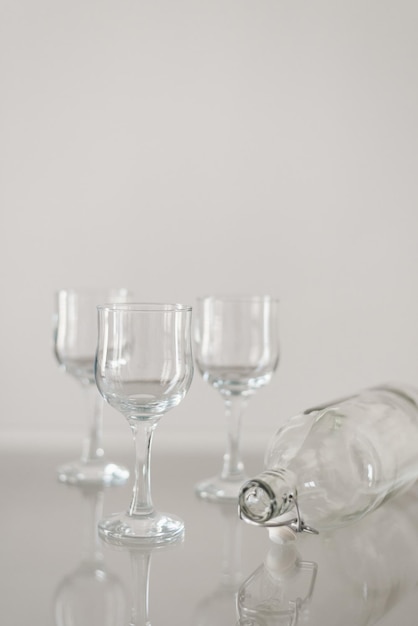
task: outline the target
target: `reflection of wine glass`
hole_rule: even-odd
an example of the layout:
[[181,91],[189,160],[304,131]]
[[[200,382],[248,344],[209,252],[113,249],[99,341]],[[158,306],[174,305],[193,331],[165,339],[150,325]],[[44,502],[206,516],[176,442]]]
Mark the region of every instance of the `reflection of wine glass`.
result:
[[98,624],[102,626],[119,626],[126,622],[127,604],[124,590],[121,583],[117,577],[106,570],[104,559],[97,532],[97,524],[102,514],[103,506],[103,487],[86,486],[80,488],[86,509],[86,519],[83,526],[84,532],[84,537],[81,562],[75,570],[63,578],[56,590],[54,604],[55,622],[56,626],[90,626]]
[[84,291],[62,290],[56,294],[54,341],[55,354],[59,364],[83,386],[87,398],[89,423],[88,435],[84,441],[80,459],[58,468],[58,476],[61,481],[70,483],[95,482],[102,482],[106,484],[123,484],[129,476],[128,470],[106,460],[102,446],[103,401],[97,391],[94,375],[94,363],[97,340],[97,314],[96,305],[111,301],[126,301],[128,294],[126,289],[113,289],[109,290],[88,290]]
[[150,462],[152,435],[161,416],[181,402],[189,388],[193,374],[193,363],[191,347],[191,307],[180,305],[158,304],[117,304],[99,307],[99,332],[96,363],[96,383],[103,397],[127,418],[133,434],[136,448],[136,466],[134,491],[129,510],[125,513],[116,514],[100,522],[99,529],[102,535],[116,542],[142,541],[163,542],[169,541],[183,531],[184,525],[181,519],[155,511],[151,498],[150,477]]
[[[109,548],[128,552],[130,557],[131,567],[132,594],[131,595],[131,614],[129,626],[151,626],[150,618],[149,597],[151,561],[153,552],[179,547],[182,545],[184,538],[184,533],[179,533],[168,543],[155,544],[131,543],[129,546],[121,544],[117,544],[107,537],[103,536],[104,543],[109,545]],[[122,622],[118,625],[122,626]]]
[[278,301],[266,296],[251,296],[247,297],[207,297],[198,299],[197,314],[194,332],[197,365],[204,379],[221,393],[225,403],[228,434],[228,444],[220,476],[209,479],[197,485],[196,490],[200,497],[217,500],[237,500],[240,486],[246,479],[243,463],[241,459],[239,443],[241,416],[250,396],[269,382],[278,364],[279,356],[278,333]]
[[220,510],[223,524],[222,541],[221,570],[219,583],[212,593],[198,603],[193,624],[200,626],[230,626],[236,622],[237,616],[236,602],[238,589],[241,578],[241,534],[242,524],[237,514],[236,504],[228,502],[220,502]]

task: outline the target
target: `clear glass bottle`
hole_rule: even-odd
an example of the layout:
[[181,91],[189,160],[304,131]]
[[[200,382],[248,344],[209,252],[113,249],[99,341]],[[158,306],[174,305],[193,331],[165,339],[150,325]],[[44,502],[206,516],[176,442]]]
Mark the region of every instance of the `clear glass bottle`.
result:
[[304,625],[365,626],[383,622],[387,624],[405,624],[405,600],[414,596],[418,582],[417,556],[418,552],[418,527],[416,523],[418,512],[418,484],[398,499],[389,502],[357,523],[326,533],[322,533],[312,542],[308,536],[299,538],[287,528],[272,529],[267,551],[262,562],[240,585],[237,601],[237,607],[240,619],[237,626],[300,626]]
[[418,479],[418,390],[411,387],[396,385],[385,385],[368,389],[345,399],[307,410],[289,420],[276,432],[269,445],[265,460],[266,470],[243,485],[239,497],[240,516],[247,522],[266,527],[287,525],[296,531],[316,532],[336,528],[358,519],[379,506],[387,499],[409,488]]

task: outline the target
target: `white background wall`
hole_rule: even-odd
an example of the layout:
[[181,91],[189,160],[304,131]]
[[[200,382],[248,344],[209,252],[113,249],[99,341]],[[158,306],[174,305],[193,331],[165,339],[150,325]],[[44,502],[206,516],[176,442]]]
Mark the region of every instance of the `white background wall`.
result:
[[[243,424],[247,441],[257,432],[268,436],[282,419],[312,403],[389,379],[418,384],[417,210],[418,6],[415,0],[302,0],[295,2],[280,0],[0,0],[0,68],[1,344],[1,394],[0,423],[4,438],[12,433],[77,435],[83,431],[82,399],[76,384],[59,371],[52,356],[51,319],[54,290],[67,286],[128,285],[144,300],[194,302],[195,296],[210,293],[272,293],[281,299],[282,360],[273,382],[252,400]],[[224,430],[222,402],[197,373],[188,398],[160,424],[161,437],[189,434],[201,439]],[[107,408],[106,433],[128,432],[122,417]]]

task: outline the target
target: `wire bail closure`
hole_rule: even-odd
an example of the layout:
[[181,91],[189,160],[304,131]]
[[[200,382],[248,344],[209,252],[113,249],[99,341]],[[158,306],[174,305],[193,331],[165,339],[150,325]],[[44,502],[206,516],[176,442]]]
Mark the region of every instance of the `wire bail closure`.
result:
[[312,527],[305,524],[301,516],[296,496],[293,494],[288,494],[288,500],[293,503],[295,509],[296,515],[295,517],[287,520],[280,521],[276,518],[267,522],[258,522],[247,518],[242,512],[241,507],[239,507],[239,518],[252,525],[267,528],[273,528],[285,526],[298,533],[305,532],[311,534],[320,534],[317,530]]

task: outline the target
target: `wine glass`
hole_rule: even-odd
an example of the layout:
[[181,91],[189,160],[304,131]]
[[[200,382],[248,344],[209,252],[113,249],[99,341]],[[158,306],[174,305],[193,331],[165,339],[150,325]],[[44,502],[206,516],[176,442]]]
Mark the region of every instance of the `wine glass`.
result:
[[112,515],[99,523],[99,531],[103,537],[116,543],[145,542],[161,543],[168,542],[184,531],[184,525],[181,519],[155,510],[151,499],[150,462],[152,437],[159,420],[166,412],[179,404],[189,389],[193,374],[193,361],[191,345],[191,307],[178,304],[131,304],[99,305],[99,331],[96,361],[96,382],[99,390],[107,402],[125,416],[133,433],[136,452],[135,481],[130,508],[125,512]]
[[227,297],[208,296],[198,299],[196,321],[194,327],[196,362],[203,379],[220,392],[225,404],[228,435],[227,446],[220,475],[201,482],[196,487],[197,496],[211,500],[237,500],[240,486],[246,478],[240,452],[240,439],[241,417],[249,399],[257,390],[270,382],[279,360],[278,317],[278,301],[269,296]]
[[123,484],[129,476],[129,472],[125,467],[119,466],[106,459],[102,445],[103,417],[103,401],[95,386],[94,365],[97,340],[97,305],[109,301],[126,301],[130,294],[125,288],[97,290],[93,289],[82,290],[64,289],[57,292],[55,300],[54,329],[54,349],[56,358],[61,367],[81,384],[85,394],[88,414],[88,431],[82,446],[81,457],[58,468],[58,477],[61,482],[73,484],[90,483],[100,483],[112,485]]

